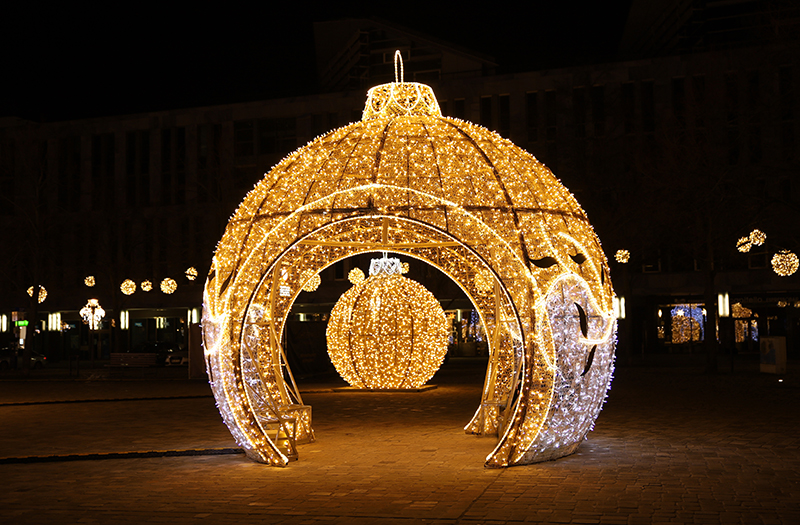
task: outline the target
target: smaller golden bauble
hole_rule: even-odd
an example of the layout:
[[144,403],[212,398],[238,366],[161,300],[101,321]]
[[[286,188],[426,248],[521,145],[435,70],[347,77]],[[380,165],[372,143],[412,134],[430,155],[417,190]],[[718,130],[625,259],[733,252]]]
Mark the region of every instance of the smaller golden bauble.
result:
[[351,386],[368,389],[392,389],[419,388],[431,379],[442,363],[446,354],[449,333],[447,319],[438,301],[432,293],[419,283],[401,276],[402,266],[397,258],[385,258],[372,260],[369,278],[356,284],[341,296],[332,311],[327,330],[328,352],[337,371]]

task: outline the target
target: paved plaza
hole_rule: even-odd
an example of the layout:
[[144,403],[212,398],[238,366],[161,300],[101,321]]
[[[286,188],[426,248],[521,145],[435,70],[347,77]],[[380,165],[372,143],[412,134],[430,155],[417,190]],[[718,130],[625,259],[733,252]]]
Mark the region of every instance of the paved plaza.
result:
[[240,453],[218,414],[207,383],[164,369],[113,381],[83,370],[84,379],[76,380],[54,370],[25,379],[11,373],[0,378],[0,523],[208,523],[366,524],[459,523],[689,523],[800,524],[800,384],[799,363],[789,363],[790,374],[782,378],[759,373],[754,362],[737,362],[736,371],[705,376],[695,364],[620,367],[595,429],[575,455],[552,462],[497,470],[482,467],[495,440],[465,435],[462,430],[479,402],[483,371],[479,361],[452,359],[434,378],[436,389],[418,393],[332,392],[341,382],[331,376],[302,382],[303,401],[312,405],[317,442],[300,446],[300,459],[285,468],[271,468],[251,462]]

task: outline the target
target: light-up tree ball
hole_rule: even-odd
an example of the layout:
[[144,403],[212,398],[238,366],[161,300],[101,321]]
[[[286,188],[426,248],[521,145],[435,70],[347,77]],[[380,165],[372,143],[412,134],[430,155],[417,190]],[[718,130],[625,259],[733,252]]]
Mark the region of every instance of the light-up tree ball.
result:
[[417,282],[402,276],[402,266],[397,258],[373,259],[369,278],[356,284],[341,296],[332,311],[327,330],[328,352],[337,371],[351,386],[367,389],[409,389],[422,387],[441,366],[447,351],[448,335],[447,319],[438,301],[433,294]]
[[777,274],[784,277],[789,276],[795,273],[800,265],[800,261],[797,255],[788,250],[781,250],[773,256],[771,261],[773,269]]

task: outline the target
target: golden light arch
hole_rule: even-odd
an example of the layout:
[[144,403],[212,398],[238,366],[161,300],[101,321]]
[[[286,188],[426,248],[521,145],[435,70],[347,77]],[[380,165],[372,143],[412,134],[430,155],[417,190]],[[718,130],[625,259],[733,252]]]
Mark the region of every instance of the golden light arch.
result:
[[551,172],[531,155],[491,131],[468,122],[442,116],[431,88],[422,84],[397,82],[370,89],[362,121],[328,132],[285,158],[248,194],[231,219],[214,256],[204,293],[203,334],[208,373],[220,413],[240,446],[256,461],[282,466],[297,456],[297,444],[314,439],[310,407],[304,404],[283,354],[281,336],[286,317],[307,278],[340,259],[364,252],[387,251],[413,256],[436,266],[457,282],[474,303],[489,336],[490,359],[480,405],[465,430],[469,433],[498,435],[498,442],[485,464],[497,467],[548,460],[572,453],[590,430],[600,410],[612,376],[616,326],[612,311],[613,294],[606,258],[583,210]]

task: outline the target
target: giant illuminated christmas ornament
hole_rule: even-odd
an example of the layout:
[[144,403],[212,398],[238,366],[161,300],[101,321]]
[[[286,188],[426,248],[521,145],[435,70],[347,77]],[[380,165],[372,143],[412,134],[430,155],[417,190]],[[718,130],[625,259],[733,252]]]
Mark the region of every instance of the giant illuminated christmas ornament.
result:
[[486,466],[501,467],[554,459],[574,452],[590,430],[602,406],[612,376],[616,328],[607,260],[591,225],[575,199],[538,159],[495,133],[467,121],[443,117],[430,86],[404,82],[400,73],[396,82],[370,88],[362,120],[327,133],[287,156],[247,195],[231,219],[213,259],[204,292],[203,329],[206,361],[212,388],[223,419],[250,459],[281,466],[297,455],[296,444],[314,439],[310,406],[304,404],[286,361],[281,340],[288,314],[310,269],[314,274],[342,259],[361,253],[387,251],[420,259],[440,269],[462,287],[477,311],[488,338],[490,357],[480,403],[465,430],[470,434],[497,435],[497,444],[486,459]]
[[332,310],[327,329],[328,352],[337,371],[351,386],[364,389],[402,389],[419,388],[432,378],[443,362],[447,349],[449,331],[447,319],[436,297],[422,285],[401,275],[403,269],[399,259],[385,257],[371,261],[370,277],[356,284],[341,296]]

